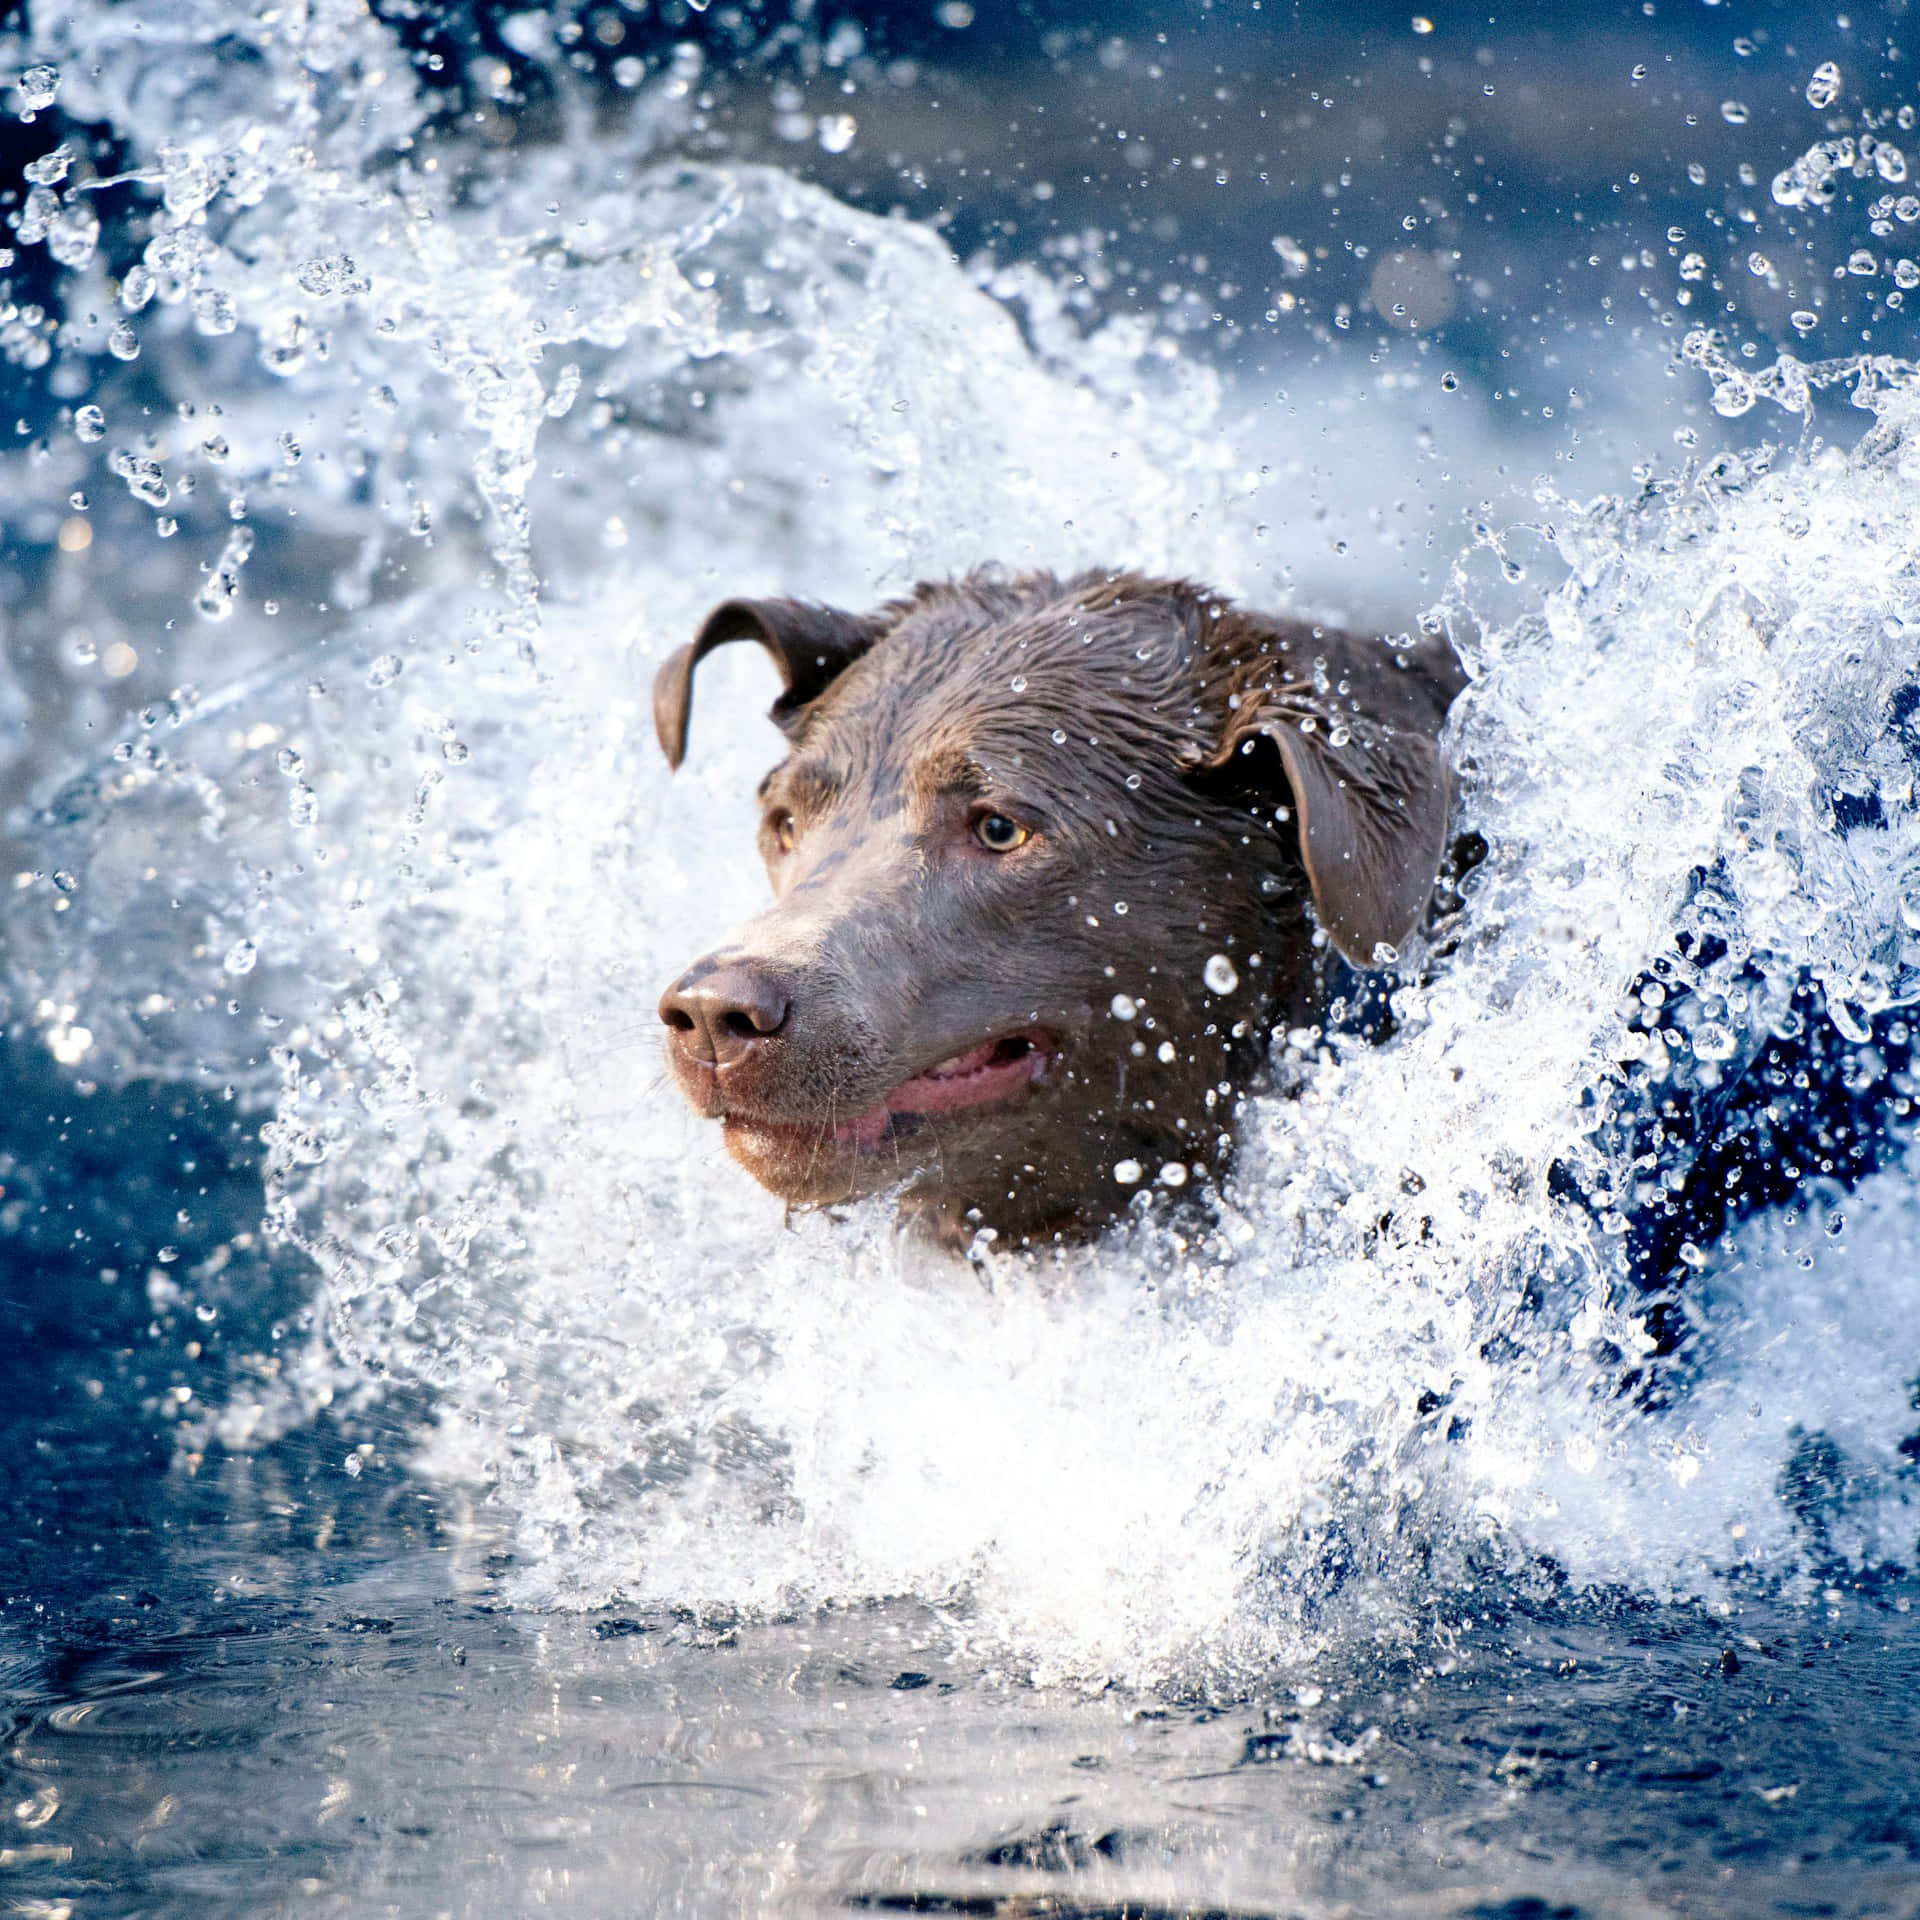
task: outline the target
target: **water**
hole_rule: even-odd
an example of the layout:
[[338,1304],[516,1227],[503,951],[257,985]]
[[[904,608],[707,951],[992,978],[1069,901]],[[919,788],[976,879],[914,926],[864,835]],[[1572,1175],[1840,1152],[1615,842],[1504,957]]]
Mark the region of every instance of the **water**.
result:
[[[1495,237],[1532,275],[1511,303],[1470,222],[1389,171],[1340,185],[1313,80],[1360,79],[1507,207],[1498,148],[1550,112],[1520,44],[1299,42],[1321,65],[1282,84],[1266,41],[1056,29],[1000,85],[1124,105],[1164,196],[1112,228],[1084,225],[1043,112],[990,188],[925,129],[874,212],[874,152],[920,110],[989,143],[990,57],[800,16],[752,53],[736,20],[436,16],[84,6],[39,16],[1,54],[23,170],[1,341],[22,427],[4,465],[8,853],[0,1181],[9,1325],[6,1866],[25,1911],[1415,1913],[1920,1911],[1920,1816],[1895,1757],[1913,1745],[1920,1346],[1907,1009],[1919,995],[1920,393],[1906,349],[1901,82],[1850,52],[1680,36],[1699,131],[1655,166],[1620,133],[1554,160],[1641,190],[1601,215],[1545,165]],[[1459,915],[1401,960],[1392,1044],[1286,1035],[1211,1229],[1145,1216],[1094,1250],[965,1266],[894,1237],[883,1205],[783,1222],[662,1082],[651,1009],[661,981],[754,903],[751,787],[776,752],[760,663],[716,658],[689,767],[670,779],[651,741],[650,671],[720,597],[776,588],[861,604],[985,558],[1178,570],[1269,606],[1451,631],[1474,676],[1453,724],[1463,826],[1487,843]],[[1195,213],[1187,94],[1215,51],[1240,61],[1223,93],[1296,106],[1290,175],[1329,194]],[[1253,123],[1207,177],[1280,167]]]

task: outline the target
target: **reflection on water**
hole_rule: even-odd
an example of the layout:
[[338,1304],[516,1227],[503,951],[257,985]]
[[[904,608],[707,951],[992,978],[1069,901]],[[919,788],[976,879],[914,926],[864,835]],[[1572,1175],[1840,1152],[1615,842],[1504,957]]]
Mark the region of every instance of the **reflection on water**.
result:
[[1895,1757],[1920,1740],[1920,1635],[1901,1591],[1835,1594],[1812,1611],[1755,1605],[1720,1619],[1689,1610],[1520,1606],[1499,1592],[1462,1592],[1413,1645],[1355,1646],[1234,1699],[1042,1687],[964,1645],[965,1621],[899,1602],[755,1623],[679,1611],[519,1612],[500,1597],[506,1557],[462,1516],[377,1468],[346,1492],[330,1461],[297,1444],[155,1497],[136,1533],[91,1525],[86,1482],[46,1488],[28,1556],[41,1600],[13,1588],[5,1614],[4,1868],[15,1911],[106,1915],[301,1912],[359,1914],[940,1912],[1015,1915],[1541,1915],[1912,1913],[1920,1901],[1920,1797]]

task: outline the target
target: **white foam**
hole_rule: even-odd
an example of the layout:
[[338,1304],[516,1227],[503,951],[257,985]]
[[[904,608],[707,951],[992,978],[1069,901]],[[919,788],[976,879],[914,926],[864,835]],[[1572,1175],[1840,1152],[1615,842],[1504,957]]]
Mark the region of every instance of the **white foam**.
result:
[[[421,1470],[480,1482],[516,1529],[527,1597],[783,1606],[911,1591],[1048,1674],[1155,1674],[1174,1665],[1302,1656],[1339,1624],[1401,1615],[1472,1557],[1658,1592],[1709,1592],[1741,1565],[1789,1574],[1808,1546],[1774,1493],[1785,1460],[1814,1431],[1869,1469],[1820,1549],[1865,1560],[1912,1534],[1897,1446],[1911,1371],[1910,1176],[1887,1174],[1807,1277],[1786,1227],[1756,1225],[1710,1278],[1697,1380],[1657,1417],[1616,1396],[1595,1344],[1645,1345],[1604,1224],[1547,1194],[1554,1161],[1599,1166],[1586,1134],[1636,1052],[1624,992],[1681,927],[1713,929],[1728,953],[1693,981],[1698,1019],[1749,1032],[1802,972],[1861,1017],[1915,994],[1920,953],[1898,907],[1920,893],[1912,772],[1886,703],[1920,666],[1920,405],[1902,369],[1869,370],[1879,424],[1864,444],[1686,474],[1646,501],[1538,499],[1567,578],[1477,634],[1464,573],[1446,605],[1476,675],[1454,727],[1464,818],[1491,843],[1457,952],[1399,999],[1394,1043],[1285,1067],[1297,1095],[1258,1103],[1219,1231],[1195,1246],[1153,1228],[1056,1262],[968,1268],[896,1243],[881,1205],[788,1225],[661,1082],[651,1008],[661,980],[759,898],[747,795],[772,751],[749,664],[717,661],[702,685],[692,764],[669,780],[646,714],[650,668],[721,594],[778,587],[859,602],[981,558],[1065,567],[1123,559],[1273,596],[1286,491],[1212,376],[1144,333],[1037,331],[1038,354],[927,232],[861,215],[769,169],[644,165],[647,129],[518,156],[482,196],[359,170],[362,117],[329,113],[311,50],[259,28],[265,67],[302,100],[317,166],[274,172],[258,140],[260,95],[224,92],[209,152],[260,158],[257,198],[142,321],[152,351],[194,352],[193,288],[229,294],[251,359],[216,373],[235,468],[265,487],[301,439],[301,510],[363,541],[324,652],[135,749],[51,836],[78,873],[71,909],[22,924],[13,977],[50,1037],[99,1075],[175,1071],[271,1093],[272,1220],[322,1271],[323,1346],[213,1423],[234,1444],[270,1432],[354,1375],[431,1382],[439,1399]],[[173,111],[140,96],[150,48],[112,35],[67,73],[70,105],[113,118],[159,167]],[[410,115],[395,48],[348,9],[323,69]],[[187,89],[241,86],[183,8],[174,50]],[[1834,790],[1879,795],[1884,828],[1837,832]],[[1356,446],[1339,471],[1350,489],[1376,464]],[[259,618],[245,575],[228,633]]]

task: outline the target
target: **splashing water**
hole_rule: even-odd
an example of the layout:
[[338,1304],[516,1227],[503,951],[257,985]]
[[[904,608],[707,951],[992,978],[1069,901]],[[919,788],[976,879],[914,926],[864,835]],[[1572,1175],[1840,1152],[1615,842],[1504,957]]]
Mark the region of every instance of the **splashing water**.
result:
[[[430,1389],[420,1471],[482,1484],[512,1522],[527,1596],[782,1608],[898,1592],[953,1606],[956,1632],[1014,1647],[1037,1673],[1142,1677],[1304,1655],[1329,1630],[1392,1620],[1462,1566],[1679,1595],[1907,1551],[1915,1529],[1907,1383],[1920,1363],[1912,1174],[1893,1168],[1848,1202],[1844,1234],[1764,1219],[1702,1255],[1698,1346],[1658,1407],[1617,1391],[1621,1364],[1651,1346],[1618,1254],[1632,1171],[1606,1165],[1595,1126],[1630,1097],[1622,1065],[1711,1087],[1810,976],[1855,1037],[1920,995],[1920,828],[1908,731],[1920,619],[1920,385],[1893,360],[1742,368],[1705,339],[1690,350],[1726,416],[1848,384],[1874,423],[1860,444],[1729,458],[1623,499],[1539,501],[1566,576],[1517,621],[1475,632],[1464,574],[1444,610],[1476,674],[1455,724],[1463,819],[1491,848],[1444,954],[1404,954],[1396,1038],[1374,1050],[1292,1035],[1211,1232],[1144,1223],[1096,1250],[969,1268],[896,1241],[879,1206],[784,1224],[656,1073],[652,1001],[663,978],[759,897],[748,800],[772,735],[720,719],[765,705],[742,663],[718,664],[695,764],[671,783],[650,739],[650,668],[722,594],[780,588],[861,602],[974,562],[1174,569],[1242,592],[1260,583],[1255,503],[1220,425],[1218,380],[1143,330],[1115,322],[1083,340],[1028,276],[1026,333],[921,229],[865,216],[771,169],[650,161],[667,106],[454,184],[411,162],[368,168],[422,113],[392,46],[354,7],[245,26],[265,79],[213,54],[214,18],[178,10],[175,78],[210,131],[182,145],[136,84],[154,57],[90,8],[46,29],[64,107],[114,122],[158,201],[151,238],[96,317],[102,382],[52,460],[57,494],[117,474],[125,513],[178,514],[205,567],[176,604],[263,659],[272,592],[316,597],[291,665],[155,710],[44,815],[8,961],[17,1008],[77,1072],[197,1078],[267,1111],[268,1222],[320,1275],[307,1352],[276,1355],[190,1438],[238,1447],[301,1419],[345,1381]],[[142,441],[115,371],[120,330],[197,405]],[[33,218],[71,270],[99,274],[82,181],[62,174]],[[1657,956],[1687,971],[1687,1023],[1649,1032],[1627,992]],[[1812,1446],[1845,1493],[1816,1529],[1777,1490]],[[1842,826],[1837,794],[1876,796],[1871,829]],[[1563,1163],[1611,1203],[1560,1198]]]

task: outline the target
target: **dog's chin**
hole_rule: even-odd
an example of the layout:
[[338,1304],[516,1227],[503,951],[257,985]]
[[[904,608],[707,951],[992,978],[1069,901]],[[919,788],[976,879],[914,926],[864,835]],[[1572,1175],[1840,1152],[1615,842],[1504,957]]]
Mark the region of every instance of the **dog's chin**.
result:
[[975,1045],[909,1077],[868,1108],[854,1113],[828,1112],[811,1119],[771,1118],[736,1109],[721,1116],[729,1154],[765,1188],[794,1205],[820,1205],[855,1200],[952,1161],[957,1153],[991,1137],[1046,1084],[1060,1049],[1052,1035],[1034,1031]]

